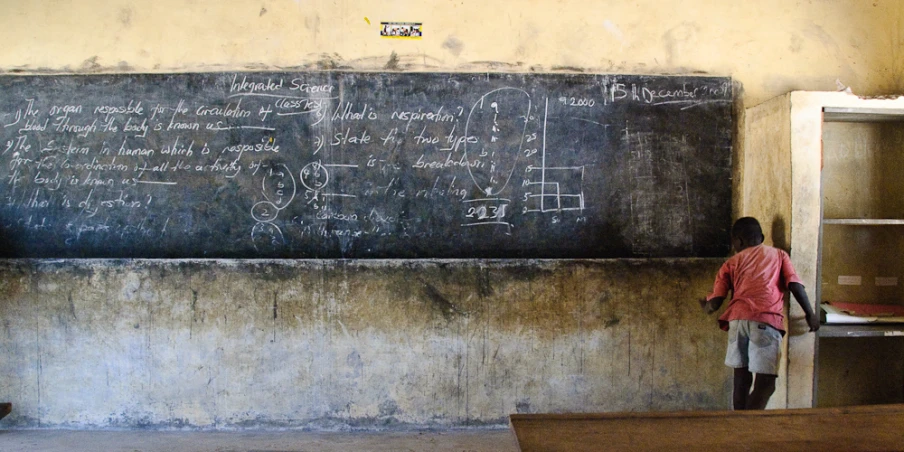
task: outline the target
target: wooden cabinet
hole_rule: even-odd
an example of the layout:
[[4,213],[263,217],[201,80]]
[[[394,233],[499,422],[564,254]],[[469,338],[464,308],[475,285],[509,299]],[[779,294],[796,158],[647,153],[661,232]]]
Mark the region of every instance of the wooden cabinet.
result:
[[[879,304],[903,304],[902,284],[904,280],[904,148],[904,111],[875,109],[825,107],[823,117],[822,217],[817,295],[821,301]],[[904,402],[904,324],[879,323],[868,325],[832,324],[821,327],[816,350],[815,402],[817,406],[840,406]]]
[[[793,92],[747,110],[736,170],[735,216],[757,216],[763,225],[769,242],[788,251],[814,305],[823,300],[866,303],[904,303],[904,105],[904,97],[866,99],[840,92]],[[902,402],[904,395],[904,340],[894,338],[904,333],[904,326],[823,325],[818,335],[808,333],[801,310],[792,302],[789,306],[788,334],[778,390],[769,407],[789,408]]]

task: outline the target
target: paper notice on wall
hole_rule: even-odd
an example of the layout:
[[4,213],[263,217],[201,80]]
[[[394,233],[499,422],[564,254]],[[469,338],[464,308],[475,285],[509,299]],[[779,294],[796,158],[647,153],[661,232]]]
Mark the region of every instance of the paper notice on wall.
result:
[[898,277],[875,277],[875,286],[898,286]]
[[838,278],[838,285],[849,285],[858,286],[862,284],[862,276],[840,275]]
[[422,23],[408,22],[381,22],[380,32],[380,36],[386,38],[413,39],[421,39],[423,34],[423,27]]

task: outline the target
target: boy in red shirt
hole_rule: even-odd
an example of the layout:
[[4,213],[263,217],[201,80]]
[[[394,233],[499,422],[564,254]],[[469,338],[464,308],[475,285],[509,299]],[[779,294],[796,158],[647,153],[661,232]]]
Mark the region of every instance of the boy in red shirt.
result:
[[774,393],[783,336],[784,300],[785,291],[789,289],[804,311],[811,332],[819,329],[819,319],[813,312],[803,285],[797,275],[786,252],[763,244],[764,238],[759,222],[753,217],[745,217],[737,220],[732,228],[732,246],[737,252],[723,264],[717,275],[712,293],[700,302],[701,306],[708,315],[719,309],[729,292],[733,294],[726,310],[719,318],[720,327],[729,333],[725,364],[734,369],[733,405],[735,410],[764,409],[770,397]]

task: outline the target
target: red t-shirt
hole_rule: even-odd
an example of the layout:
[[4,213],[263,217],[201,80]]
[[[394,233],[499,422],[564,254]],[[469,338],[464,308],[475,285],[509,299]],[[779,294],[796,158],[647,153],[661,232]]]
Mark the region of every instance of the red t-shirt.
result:
[[707,298],[724,297],[731,291],[732,297],[726,310],[719,319],[719,325],[724,330],[728,331],[728,322],[732,320],[750,320],[768,324],[784,333],[784,294],[790,283],[800,281],[791,263],[789,254],[780,249],[762,244],[745,249],[728,259],[721,267],[717,275],[712,292]]

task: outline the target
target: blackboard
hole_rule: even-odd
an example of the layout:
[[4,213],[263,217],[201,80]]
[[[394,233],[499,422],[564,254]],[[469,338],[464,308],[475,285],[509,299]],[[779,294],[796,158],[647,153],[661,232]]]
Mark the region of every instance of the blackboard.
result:
[[586,258],[724,256],[727,252],[731,194],[732,90],[729,78],[623,75],[462,73],[251,72],[233,73],[0,76],[0,255],[6,257],[263,258]]

